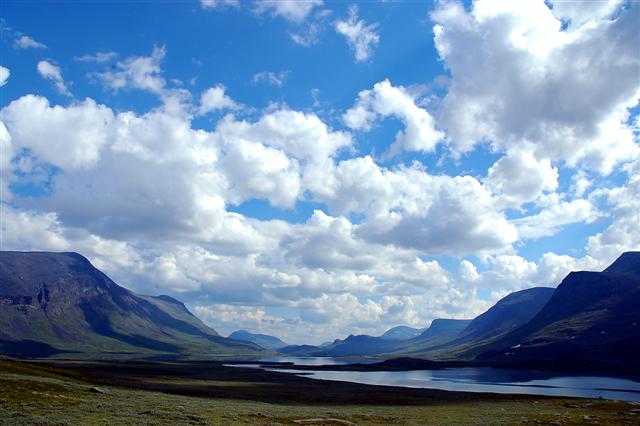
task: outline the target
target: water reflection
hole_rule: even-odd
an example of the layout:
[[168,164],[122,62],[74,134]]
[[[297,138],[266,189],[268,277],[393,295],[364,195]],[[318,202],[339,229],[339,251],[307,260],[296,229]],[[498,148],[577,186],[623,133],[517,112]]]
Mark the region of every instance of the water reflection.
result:
[[[492,368],[484,367],[482,368],[456,368],[441,370],[398,371],[388,372],[322,371],[308,371],[273,369],[273,371],[284,371],[296,373],[307,373],[309,377],[326,380],[345,381],[366,384],[423,388],[457,391],[511,393],[557,396],[566,396],[613,399],[640,402],[640,382],[627,379],[608,377],[571,375],[553,372]],[[296,365],[333,365],[353,363],[369,363],[377,361],[371,360],[319,357],[275,357],[261,361],[280,362],[290,362]]]

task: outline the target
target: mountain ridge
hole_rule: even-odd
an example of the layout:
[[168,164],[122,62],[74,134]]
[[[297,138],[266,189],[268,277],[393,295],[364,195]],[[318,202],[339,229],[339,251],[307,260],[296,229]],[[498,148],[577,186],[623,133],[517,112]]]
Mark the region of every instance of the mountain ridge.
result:
[[238,341],[245,341],[249,342],[254,343],[266,349],[272,350],[282,348],[289,345],[277,337],[265,334],[256,333],[252,333],[245,330],[238,330],[231,333],[227,338]]

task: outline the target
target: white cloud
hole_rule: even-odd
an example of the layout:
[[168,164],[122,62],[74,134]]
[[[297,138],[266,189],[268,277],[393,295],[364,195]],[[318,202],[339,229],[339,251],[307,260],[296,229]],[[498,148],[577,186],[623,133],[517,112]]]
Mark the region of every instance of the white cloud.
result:
[[10,200],[12,197],[9,187],[13,172],[13,166],[12,161],[14,157],[14,153],[11,135],[4,123],[0,119],[0,202],[4,202]]
[[428,255],[463,255],[473,253],[502,251],[508,249],[517,239],[516,229],[497,210],[489,193],[477,180],[469,176],[452,178],[441,176],[418,175],[417,173],[409,173],[415,180],[412,185],[430,185],[423,193],[424,198],[414,199],[407,197],[404,211],[392,210],[386,215],[364,223],[360,233],[369,241],[416,249]]
[[545,191],[555,191],[558,186],[558,169],[551,166],[551,162],[547,159],[537,159],[533,153],[526,149],[513,149],[498,160],[489,168],[485,184],[498,196],[502,205],[507,206],[518,207],[523,203],[535,200]]
[[302,23],[310,14],[314,8],[323,4],[323,0],[306,0],[302,1],[290,0],[258,0],[256,4],[255,10],[257,14],[270,13],[274,16],[278,16],[295,23]]
[[583,25],[591,22],[595,22],[610,17],[620,6],[624,4],[624,0],[607,0],[580,2],[561,0],[551,0],[553,15],[559,18],[564,19],[569,21],[569,29],[572,31],[577,30]]
[[583,197],[589,188],[592,186],[593,182],[587,177],[586,173],[582,170],[578,170],[571,178],[572,183],[571,186],[571,191],[573,192],[574,196],[579,198]]
[[236,7],[236,8],[240,6],[240,0],[200,0],[200,3],[203,9],[214,9],[223,7],[227,6]]
[[7,84],[9,78],[11,73],[9,69],[5,67],[0,65],[0,87],[2,87]]
[[278,330],[275,334],[284,339],[294,336],[287,332],[296,332],[295,328],[303,324],[299,324],[287,323],[284,318],[267,314],[264,307],[231,305],[227,304],[212,304],[210,305],[196,305],[193,310],[196,315],[204,321],[214,326],[218,332],[224,335],[228,335],[237,330],[248,330],[253,332],[274,335],[274,330]]
[[301,188],[299,164],[296,160],[290,158],[281,151],[264,145],[258,142],[251,142],[240,139],[226,145],[225,154],[220,163],[221,167],[230,180],[228,196],[231,202],[237,204],[252,198],[259,198],[268,199],[274,206],[290,208],[294,206]]
[[46,49],[47,47],[45,44],[38,42],[32,38],[26,35],[22,35],[15,39],[13,44],[14,48],[19,49]]
[[66,108],[58,106],[51,106],[46,98],[32,95],[26,95],[12,102],[0,112],[1,119],[7,126],[12,137],[12,144],[17,148],[29,149],[42,161],[53,164],[64,169],[72,169],[89,167],[98,161],[101,148],[106,143],[108,135],[107,126],[113,121],[113,113],[105,106],[96,104],[93,100],[88,99],[81,103],[74,104]]
[[288,77],[289,71],[271,72],[273,71],[264,71],[255,74],[251,80],[253,84],[266,83],[274,86],[281,87],[284,85],[285,81]]
[[629,178],[624,185],[608,190],[595,191],[591,194],[604,195],[610,208],[611,223],[604,231],[588,238],[587,248],[592,257],[602,260],[607,265],[625,251],[640,250],[640,162],[636,161],[625,168]]
[[[243,236],[246,225],[243,221],[225,213],[225,203],[240,203],[252,198],[265,198],[275,206],[292,207],[301,191],[303,175],[312,166],[319,168],[340,149],[351,144],[350,135],[332,131],[315,115],[286,110],[268,113],[255,122],[236,121],[230,116],[220,122],[215,131],[209,133],[191,128],[189,117],[164,109],[155,110],[143,115],[126,112],[116,113],[90,99],[65,107],[51,106],[45,98],[28,95],[10,103],[0,114],[9,131],[15,150],[28,149],[37,161],[61,168],[65,172],[53,177],[56,191],[42,203],[61,213],[61,217],[105,235],[117,235],[134,230],[138,233],[152,235],[159,226],[169,235],[177,235],[199,229],[198,234],[206,235],[217,228],[205,224],[211,221],[237,227],[238,237]],[[215,237],[216,244],[236,244],[226,242]],[[113,194],[106,199],[99,194]]]
[[62,76],[60,67],[54,65],[48,61],[44,60],[38,62],[37,67],[38,73],[44,78],[53,82],[58,92],[66,96],[72,96]]
[[155,47],[152,52],[151,56],[133,56],[117,63],[114,69],[95,74],[105,85],[115,91],[123,89],[132,88],[149,91],[158,94],[162,94],[165,89],[166,83],[165,79],[161,76],[161,70],[160,65],[166,53],[165,47]]
[[638,103],[640,96],[640,64],[637,60],[637,47],[640,43],[639,20],[636,7],[631,7],[611,16],[612,5],[597,1],[579,12],[567,3],[556,4],[556,14],[573,16],[576,20],[567,31],[562,31],[562,23],[542,0],[525,2],[476,0],[468,12],[460,2],[441,2],[432,14],[436,47],[440,56],[451,73],[450,88],[443,100],[438,122],[447,132],[455,149],[461,152],[470,150],[475,144],[489,140],[496,150],[508,150],[515,146],[533,146],[535,157],[565,162],[570,167],[590,168],[601,173],[609,173],[617,163],[636,158],[640,152],[627,122],[629,109]]
[[23,211],[15,209],[3,203],[1,216],[2,222],[1,226],[2,230],[2,246],[3,250],[19,249],[34,250],[41,250],[64,251],[69,249],[69,244],[61,234],[60,224],[57,219],[55,214],[51,213],[45,214],[34,214],[28,211]]
[[315,199],[326,203],[331,211],[341,214],[356,213],[366,215],[357,232],[360,237],[370,242],[418,250],[424,254],[437,255],[500,251],[507,249],[518,238],[515,227],[509,224],[497,207],[488,190],[475,178],[468,176],[435,176],[426,172],[417,164],[390,170],[379,167],[369,156],[341,161],[321,182],[322,188],[313,188]]
[[265,114],[256,122],[237,121],[231,117],[227,117],[219,123],[216,132],[225,155],[220,164],[233,177],[232,184],[233,188],[227,193],[232,203],[239,203],[253,197],[266,198],[275,205],[283,207],[293,207],[297,198],[301,195],[302,187],[312,185],[317,173],[321,172],[337,151],[351,145],[352,141],[348,133],[333,131],[315,115],[284,109]]
[[349,9],[349,18],[346,20],[340,20],[336,21],[334,27],[337,32],[345,37],[349,46],[354,54],[356,62],[361,62],[369,60],[372,56],[374,50],[379,43],[380,37],[376,31],[377,23],[367,25],[364,21],[358,18],[358,6],[352,5]]
[[388,79],[375,84],[373,89],[361,91],[354,106],[347,110],[343,117],[344,122],[352,129],[368,131],[372,128],[376,121],[386,117],[394,117],[401,120],[405,124],[405,129],[397,133],[394,142],[389,149],[388,156],[397,155],[401,150],[430,152],[434,150],[436,144],[444,138],[444,134],[435,129],[432,116],[425,110],[419,107],[404,87],[400,86],[392,86]]
[[592,205],[590,201],[583,199],[575,199],[571,201],[566,201],[560,200],[556,193],[554,196],[548,197],[547,203],[543,207],[540,212],[534,215],[516,219],[511,221],[518,229],[518,234],[521,239],[537,239],[543,237],[555,235],[563,226],[570,224],[583,222],[590,223],[597,219],[600,215],[597,209]]
[[217,131],[227,140],[242,139],[266,145],[278,149],[299,160],[321,161],[328,157],[333,156],[338,151],[351,145],[352,141],[351,136],[345,132],[332,130],[316,115],[312,113],[306,113],[285,109],[281,109],[264,115],[256,123],[249,123],[245,121],[237,121],[231,118],[226,118],[219,124]]
[[222,85],[217,85],[202,92],[200,100],[199,114],[205,114],[212,111],[227,109],[235,109],[239,106],[230,97],[225,94],[226,88]]
[[466,260],[462,260],[458,276],[458,287],[470,286],[492,291],[492,299],[496,301],[510,292],[533,287],[556,287],[566,276],[570,271],[591,270],[601,270],[605,265],[588,256],[579,259],[566,255],[558,255],[552,252],[546,252],[536,261],[529,261],[518,255],[506,254],[489,257],[485,262],[485,270],[478,273],[474,264]]
[[75,60],[81,62],[90,62],[100,64],[107,63],[113,61],[118,55],[118,53],[113,51],[108,51],[106,52],[98,52],[94,55],[86,54],[78,57],[74,57]]

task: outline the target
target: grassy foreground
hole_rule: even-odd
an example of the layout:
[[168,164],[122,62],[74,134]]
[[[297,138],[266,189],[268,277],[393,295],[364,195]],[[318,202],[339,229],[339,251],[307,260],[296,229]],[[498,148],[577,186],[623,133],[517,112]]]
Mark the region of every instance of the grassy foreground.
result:
[[245,424],[272,425],[352,425],[427,424],[432,425],[515,424],[553,424],[557,425],[608,424],[613,425],[640,424],[640,405],[614,401],[464,393],[358,385],[319,381],[285,374],[224,367],[217,363],[205,369],[202,364],[154,364],[62,363],[20,362],[0,359],[0,425],[65,425],[168,424],[226,425]]

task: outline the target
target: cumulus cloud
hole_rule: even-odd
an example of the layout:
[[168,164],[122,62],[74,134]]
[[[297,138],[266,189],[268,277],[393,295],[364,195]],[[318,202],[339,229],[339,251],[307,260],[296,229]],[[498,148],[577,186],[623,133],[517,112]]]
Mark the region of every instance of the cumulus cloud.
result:
[[339,20],[335,22],[334,27],[337,33],[343,35],[346,39],[349,46],[354,54],[356,62],[363,62],[369,60],[373,55],[374,51],[380,40],[380,36],[376,31],[378,24],[376,23],[367,25],[363,20],[359,19],[358,14],[358,6],[352,5],[349,9],[349,17],[345,20]]
[[458,254],[488,251],[498,251],[508,249],[517,238],[516,230],[498,209],[489,191],[475,178],[468,176],[451,177],[431,175],[417,164],[392,170],[379,167],[370,156],[340,161],[323,181],[323,188],[315,191],[316,200],[326,203],[331,211],[341,214],[356,213],[366,215],[358,230],[360,237],[372,242],[419,250],[428,255]]
[[60,67],[53,65],[51,62],[44,60],[38,62],[37,67],[38,73],[44,78],[48,80],[52,81],[58,92],[66,96],[72,96],[62,76]]
[[14,157],[13,144],[12,146],[11,136],[5,124],[0,119],[0,198],[0,202],[9,201],[12,197],[11,192],[9,187],[13,172],[13,166],[12,161]]
[[26,35],[22,35],[15,39],[13,45],[15,49],[46,49],[47,47],[45,44],[41,43]]
[[139,254],[133,247],[126,243],[99,237],[78,229],[68,229],[54,212],[39,212],[27,209],[19,209],[3,203],[1,207],[3,213],[0,217],[2,229],[2,244],[3,250],[67,251],[77,251],[85,255],[98,267],[110,272],[126,269],[128,274],[134,274],[142,270],[142,260]]
[[497,300],[510,292],[538,286],[547,287],[556,287],[569,272],[585,270],[600,270],[607,265],[589,256],[581,258],[576,258],[566,255],[558,255],[552,252],[546,252],[537,261],[529,260],[514,254],[504,254],[488,257],[483,263],[484,268],[483,272],[478,272],[475,265],[467,260],[461,261],[457,278],[459,287],[471,286],[475,288],[482,288],[491,292],[493,300]]
[[596,220],[599,216],[598,210],[592,205],[590,201],[583,199],[575,199],[571,201],[562,201],[557,195],[551,197],[539,213],[529,216],[512,220],[512,223],[517,227],[520,238],[525,239],[537,239],[543,237],[555,235],[565,225],[582,222],[590,223]]
[[[431,15],[434,24],[435,44],[440,57],[451,74],[450,87],[443,100],[438,122],[447,132],[455,149],[461,152],[471,150],[475,144],[489,140],[497,150],[532,144],[536,157],[565,162],[570,167],[590,168],[606,175],[619,162],[635,158],[640,151],[627,124],[629,108],[637,104],[640,97],[640,63],[637,59],[637,47],[640,41],[637,7],[633,6],[614,14],[615,2],[592,2],[586,8],[572,6],[570,2],[555,2],[553,11],[543,1],[513,2],[476,0],[468,11],[460,2],[441,2]],[[571,21],[566,31],[558,15]]]
[[604,197],[610,209],[610,217],[611,223],[604,231],[589,237],[587,247],[590,254],[597,259],[601,259],[606,264],[614,260],[624,251],[640,249],[640,196],[640,162],[630,163],[626,168],[628,179],[624,185],[606,190],[597,190],[596,194]]
[[17,148],[27,149],[33,152],[40,160],[65,169],[87,168],[98,161],[101,148],[106,143],[108,135],[107,125],[113,121],[113,114],[111,110],[88,99],[83,102],[72,105],[66,108],[59,106],[51,106],[46,98],[33,95],[26,95],[12,102],[0,112],[1,119],[7,126],[12,137],[12,143]]
[[490,190],[499,197],[501,204],[508,206],[517,207],[526,202],[536,200],[543,192],[556,190],[558,186],[558,169],[552,166],[549,159],[537,159],[531,151],[526,149],[513,149],[498,160],[489,168],[487,178],[485,183]]
[[202,92],[200,100],[199,114],[205,114],[212,111],[227,109],[236,109],[238,106],[235,101],[225,94],[226,88],[222,85],[217,85]]
[[105,86],[115,91],[123,89],[134,88],[149,91],[158,94],[163,93],[166,83],[165,79],[162,77],[160,64],[164,57],[166,52],[164,47],[155,47],[150,56],[133,56],[121,61],[117,62],[115,68],[95,75]]
[[0,66],[0,87],[2,87],[7,84],[9,78],[11,73],[9,69],[3,66]]
[[366,131],[371,130],[376,121],[386,117],[394,117],[402,121],[405,126],[404,131],[399,131],[396,135],[394,143],[389,148],[388,156],[394,156],[403,150],[428,152],[433,151],[437,143],[444,138],[444,134],[435,128],[433,118],[429,113],[418,105],[403,86],[392,86],[388,79],[374,85],[373,89],[360,91],[356,102],[353,107],[346,111],[343,117],[345,124],[353,129]]
[[352,144],[351,134],[341,131],[334,131],[328,126],[315,114],[285,109],[281,109],[264,115],[256,123],[250,123],[246,121],[237,121],[232,118],[226,118],[218,125],[218,132],[227,140],[235,138],[259,142],[267,146],[276,148],[299,160],[306,160],[310,161],[321,160],[334,155],[338,151]]
[[273,16],[278,16],[295,23],[301,23],[308,17],[314,8],[323,4],[323,0],[307,0],[303,1],[287,0],[258,0],[256,4],[255,10],[257,14],[269,13]]
[[413,179],[419,179],[413,184],[429,186],[417,200],[407,197],[402,200],[405,210],[393,210],[364,224],[361,230],[363,237],[371,241],[403,247],[413,248],[430,255],[462,255],[485,251],[492,252],[506,250],[519,238],[516,230],[495,207],[489,192],[474,178],[467,176],[454,178],[409,172]]

